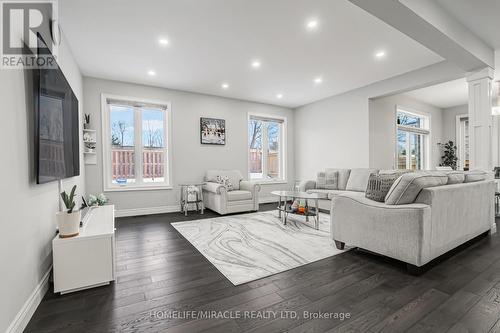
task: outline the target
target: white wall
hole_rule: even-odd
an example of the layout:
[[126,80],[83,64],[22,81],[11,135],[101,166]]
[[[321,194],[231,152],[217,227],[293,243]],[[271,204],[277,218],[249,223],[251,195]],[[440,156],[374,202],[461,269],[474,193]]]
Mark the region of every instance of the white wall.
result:
[[[31,154],[33,148],[32,129],[29,121],[33,115],[26,98],[27,85],[23,71],[19,70],[0,70],[0,108],[2,112],[2,120],[0,124],[0,136],[2,144],[2,160],[0,164],[1,183],[0,200],[1,219],[0,228],[0,261],[2,265],[2,279],[0,285],[0,332],[5,332],[13,321],[52,264],[52,248],[51,241],[56,232],[55,214],[58,208],[58,187],[57,182],[40,185],[34,183],[33,167],[34,163]],[[82,87],[81,74],[64,39],[59,50],[58,62],[78,98],[80,110],[82,110]],[[75,183],[78,187],[78,194],[85,192],[84,168],[81,164],[81,176],[65,180],[63,185],[67,190]],[[23,330],[23,322],[18,322]]]
[[456,116],[463,114],[468,114],[468,104],[463,104],[465,105],[461,105],[443,109],[443,142],[452,141],[456,144],[457,143],[456,136]]
[[[294,180],[293,156],[294,136],[294,116],[292,111],[286,108],[212,96],[107,80],[85,77],[83,81],[85,112],[91,114],[91,127],[97,128],[97,165],[86,165],[87,193],[101,193],[103,189],[101,134],[101,94],[106,93],[124,96],[155,99],[171,102],[172,114],[172,160],[173,190],[162,190],[107,192],[106,194],[119,211],[132,209],[142,212],[147,208],[162,211],[172,209],[179,204],[179,189],[177,185],[182,182],[201,181],[207,169],[238,169],[247,177],[248,170],[247,155],[247,116],[249,112],[282,116],[287,118],[288,137],[287,164],[288,184],[264,185],[260,195],[264,198],[273,189],[290,188]],[[226,146],[200,145],[199,123],[202,116],[226,119]]]
[[403,94],[394,95],[370,100],[369,113],[369,122],[370,140],[369,144],[370,150],[370,167],[381,169],[392,169],[395,167],[396,149],[396,126],[395,117],[396,107],[408,108],[409,110],[424,114],[430,117],[430,159],[429,167],[432,169],[440,163],[440,150],[437,144],[442,142],[442,123],[442,109],[436,107]]
[[356,90],[335,96],[295,109],[295,152],[295,165],[296,179],[314,179],[318,171],[326,167],[370,167],[369,118],[369,99],[400,93],[406,91],[463,77],[464,72],[455,66],[447,62],[442,62],[418,70],[375,83]]

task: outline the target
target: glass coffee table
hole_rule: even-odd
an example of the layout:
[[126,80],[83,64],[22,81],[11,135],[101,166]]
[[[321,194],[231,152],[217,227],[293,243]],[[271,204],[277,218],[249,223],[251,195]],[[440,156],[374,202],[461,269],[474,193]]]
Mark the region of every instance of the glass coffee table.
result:
[[[314,226],[317,231],[319,228],[319,208],[318,203],[319,199],[327,199],[327,195],[318,193],[311,193],[295,191],[272,191],[271,194],[279,197],[278,208],[279,216],[283,221],[286,226],[288,214],[291,214],[305,216],[307,222],[309,221],[309,217],[313,217],[315,221],[315,225]],[[296,210],[292,208],[292,203],[296,200],[305,200],[304,210]],[[314,201],[314,207],[309,207],[309,201]],[[289,199],[291,199],[291,203],[289,203]]]

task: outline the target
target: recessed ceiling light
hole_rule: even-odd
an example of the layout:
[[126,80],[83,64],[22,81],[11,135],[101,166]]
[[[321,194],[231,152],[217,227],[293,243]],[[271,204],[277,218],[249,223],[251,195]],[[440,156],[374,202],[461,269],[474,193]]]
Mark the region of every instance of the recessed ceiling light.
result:
[[229,84],[227,83],[222,83],[221,86],[222,89],[228,89],[229,88]]
[[252,60],[251,66],[256,69],[260,68],[261,64],[262,63],[258,60],[254,60],[253,62]]
[[322,77],[317,77],[314,79],[314,83],[317,84],[319,84],[323,82],[323,81]]
[[317,28],[318,26],[318,21],[315,19],[311,19],[313,20],[309,20],[306,24],[306,26],[309,30],[313,30]]
[[146,73],[150,76],[155,76],[156,74],[156,72],[152,70],[150,70]]
[[276,98],[280,99],[283,98],[283,94],[280,93],[276,95]]
[[167,46],[169,43],[168,39],[164,38],[159,38],[159,40],[158,41],[161,46]]
[[375,54],[375,57],[378,59],[380,59],[384,57],[385,57],[386,53],[385,51],[381,50],[379,52],[378,50]]

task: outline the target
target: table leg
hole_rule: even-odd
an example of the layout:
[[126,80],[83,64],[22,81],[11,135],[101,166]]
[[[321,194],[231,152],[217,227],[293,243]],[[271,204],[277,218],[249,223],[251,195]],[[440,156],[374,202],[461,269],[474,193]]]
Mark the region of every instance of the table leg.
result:
[[189,206],[188,202],[187,187],[184,187],[184,212],[186,217],[188,214],[188,206]]
[[308,211],[308,201],[309,200],[305,199],[305,206],[307,209],[305,210],[306,216],[306,222],[310,221],[309,220]]
[[184,188],[185,187],[181,186],[180,191],[180,209],[182,214],[184,211],[184,203],[183,196],[184,198],[183,194]]
[[279,196],[278,209],[279,218],[283,217],[282,216],[281,211],[282,206],[281,205],[282,199],[281,201],[281,196]]
[[199,189],[201,204],[201,213],[203,216],[204,212],[204,207],[203,190],[203,186],[201,185],[199,185]]
[[315,229],[318,230],[319,228],[319,208],[318,199],[315,199],[315,211],[316,209],[315,216]]

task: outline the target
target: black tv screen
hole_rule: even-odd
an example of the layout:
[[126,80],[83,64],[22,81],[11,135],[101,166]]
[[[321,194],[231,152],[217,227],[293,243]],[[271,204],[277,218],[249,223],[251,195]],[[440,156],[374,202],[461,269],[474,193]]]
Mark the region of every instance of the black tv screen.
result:
[[[79,132],[79,120],[78,101],[66,78],[58,66],[54,66],[50,68],[41,68],[34,70],[34,99],[37,124],[36,142],[37,162],[37,184],[45,183],[64,178],[80,175]],[[38,55],[49,55],[50,51],[46,46],[43,40],[39,36],[38,43]]]

